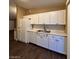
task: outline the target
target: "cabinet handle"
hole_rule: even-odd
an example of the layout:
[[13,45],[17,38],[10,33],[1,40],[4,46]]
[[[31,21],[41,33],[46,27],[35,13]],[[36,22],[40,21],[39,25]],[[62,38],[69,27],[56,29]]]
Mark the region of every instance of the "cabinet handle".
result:
[[58,41],[60,40],[55,40]]

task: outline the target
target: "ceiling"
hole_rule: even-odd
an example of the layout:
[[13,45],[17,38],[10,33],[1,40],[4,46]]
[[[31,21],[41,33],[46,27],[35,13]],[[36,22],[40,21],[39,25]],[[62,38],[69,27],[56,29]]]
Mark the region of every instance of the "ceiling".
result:
[[66,0],[13,0],[16,4],[17,5],[27,9],[33,8],[37,8],[49,6],[54,6],[65,5],[66,4]]
[[66,0],[9,0],[9,4],[10,8],[9,9],[10,19],[15,19],[16,17],[16,5],[27,9],[35,8],[39,8],[51,6],[55,7],[58,6],[62,6],[66,5]]

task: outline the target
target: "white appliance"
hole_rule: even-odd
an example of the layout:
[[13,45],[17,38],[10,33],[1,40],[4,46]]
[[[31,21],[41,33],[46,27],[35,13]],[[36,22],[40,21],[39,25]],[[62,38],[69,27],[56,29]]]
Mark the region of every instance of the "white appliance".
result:
[[30,22],[30,21],[27,16],[25,16],[22,18],[17,20],[17,40],[27,43],[29,42],[28,39],[29,39],[28,30],[31,30],[32,28]]

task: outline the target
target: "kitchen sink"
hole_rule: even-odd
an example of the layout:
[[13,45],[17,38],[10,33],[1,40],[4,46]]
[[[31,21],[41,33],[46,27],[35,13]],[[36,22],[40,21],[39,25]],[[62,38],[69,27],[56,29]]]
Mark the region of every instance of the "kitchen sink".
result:
[[39,30],[36,32],[43,32],[50,33],[50,31]]

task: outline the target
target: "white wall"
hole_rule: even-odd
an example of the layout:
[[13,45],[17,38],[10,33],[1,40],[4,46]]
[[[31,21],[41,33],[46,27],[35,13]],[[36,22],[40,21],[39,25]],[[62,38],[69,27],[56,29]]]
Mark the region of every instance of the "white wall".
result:
[[9,30],[14,30],[14,22],[15,21],[11,20],[9,22]]

